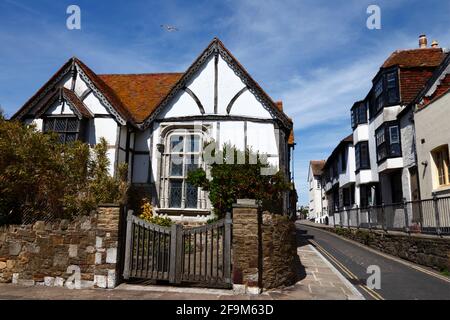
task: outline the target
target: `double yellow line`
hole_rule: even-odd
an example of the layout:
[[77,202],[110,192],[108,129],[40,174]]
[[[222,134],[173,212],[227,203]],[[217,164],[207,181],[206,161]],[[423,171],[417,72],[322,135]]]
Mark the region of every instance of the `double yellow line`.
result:
[[[315,241],[310,239],[309,240],[320,252],[321,253],[327,257],[338,266],[341,270],[348,278],[359,281],[358,277],[353,273],[346,267],[333,256],[329,253]],[[381,295],[365,285],[361,284],[358,284],[358,286],[373,298],[376,300],[385,300]]]

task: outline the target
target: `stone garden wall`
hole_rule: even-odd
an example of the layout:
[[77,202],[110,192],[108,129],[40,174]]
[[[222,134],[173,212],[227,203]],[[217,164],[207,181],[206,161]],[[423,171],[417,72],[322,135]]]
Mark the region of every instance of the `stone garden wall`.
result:
[[408,235],[404,233],[392,231],[386,232],[375,230],[363,230],[340,228],[326,228],[326,230],[331,231],[337,234],[361,243],[388,254],[396,256],[415,263],[433,268],[439,271],[450,270],[450,237],[441,237],[429,235],[415,234]]
[[297,279],[297,271],[299,260],[297,254],[296,231],[295,225],[287,216],[275,215],[265,211],[262,216],[262,255],[263,260],[262,269],[262,279],[263,287],[267,289],[272,288],[277,288],[294,284]]
[[6,226],[0,228],[0,282],[11,282],[24,285],[71,286],[113,288],[117,282],[118,239],[120,208],[116,206],[103,206],[89,216],[80,217],[70,222],[66,220],[46,223],[39,221],[32,225]]
[[285,216],[272,214],[267,212],[262,213],[256,204],[250,200],[238,200],[237,204],[233,205],[233,267],[232,274],[234,287],[241,286],[240,290],[255,293],[263,289],[279,288],[292,285],[296,282],[299,260],[297,252],[295,224]]

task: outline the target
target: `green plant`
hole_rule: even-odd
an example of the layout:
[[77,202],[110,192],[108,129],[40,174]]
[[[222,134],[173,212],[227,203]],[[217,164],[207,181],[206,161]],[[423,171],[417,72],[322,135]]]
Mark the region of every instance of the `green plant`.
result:
[[[259,200],[265,209],[274,213],[281,213],[282,208],[281,201],[284,192],[292,189],[292,184],[287,181],[283,174],[279,171],[272,175],[261,174],[263,170],[271,169],[273,171],[277,171],[266,163],[261,162],[262,155],[254,152],[248,148],[244,151],[242,151],[233,146],[225,144],[221,151],[212,155],[215,161],[204,159],[209,166],[209,171],[211,178],[209,179],[205,170],[201,168],[188,173],[188,182],[209,192],[209,196],[216,215],[219,219],[224,217],[226,213],[232,211],[232,205],[238,198],[249,198]],[[244,159],[243,164],[239,164],[238,159]]]
[[73,217],[74,215],[87,214],[101,202],[122,203],[126,200],[128,185],[124,178],[127,170],[126,165],[119,165],[117,177],[111,177],[108,172],[109,162],[107,155],[107,143],[103,138],[92,151],[88,145],[78,141],[66,144],[61,144],[57,135],[53,133],[43,134],[33,125],[26,125],[16,121],[8,121],[0,116],[0,224],[11,223],[21,223],[23,213],[29,213],[35,216],[50,214],[55,217]]
[[450,272],[448,268],[445,268],[441,269],[440,273],[445,276],[448,277],[450,277]]
[[214,217],[209,219],[206,221],[206,224],[213,224],[217,222],[218,220],[219,222],[219,218],[218,217]]

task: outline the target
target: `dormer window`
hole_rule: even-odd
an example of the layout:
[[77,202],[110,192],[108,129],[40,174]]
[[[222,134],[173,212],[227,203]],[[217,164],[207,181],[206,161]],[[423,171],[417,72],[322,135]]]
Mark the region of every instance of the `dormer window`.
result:
[[81,121],[76,117],[48,117],[44,118],[44,122],[43,131],[46,132],[56,132],[59,136],[59,141],[62,143],[66,143],[73,142],[80,139],[81,135],[80,136],[81,126]]

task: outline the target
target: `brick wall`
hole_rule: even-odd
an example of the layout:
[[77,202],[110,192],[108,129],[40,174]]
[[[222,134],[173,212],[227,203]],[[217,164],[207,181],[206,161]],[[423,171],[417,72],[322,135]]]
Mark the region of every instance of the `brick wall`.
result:
[[82,287],[90,287],[113,288],[116,284],[119,220],[120,208],[116,206],[103,206],[89,216],[80,217],[71,222],[64,220],[48,223],[39,221],[32,225],[8,226],[0,228],[0,282],[10,282],[27,285],[41,284],[49,286],[78,285]]

